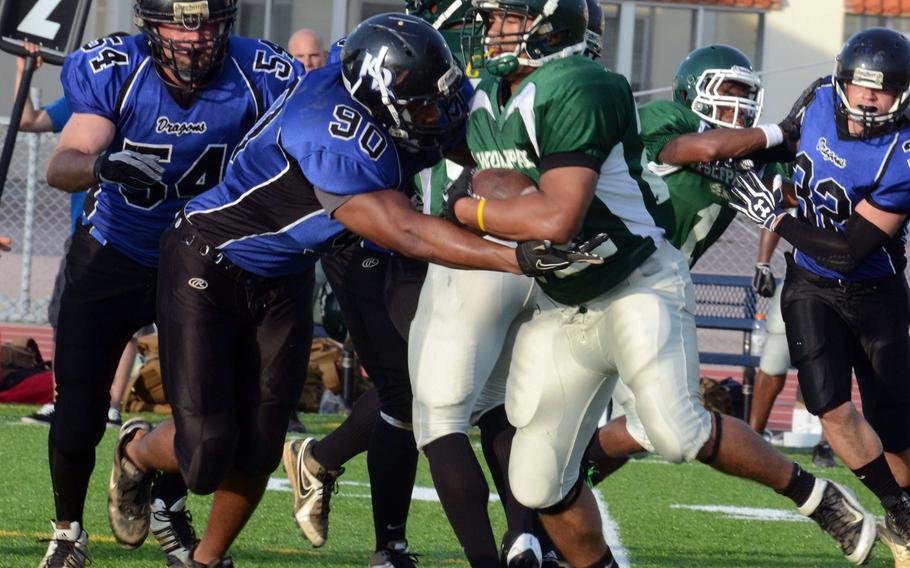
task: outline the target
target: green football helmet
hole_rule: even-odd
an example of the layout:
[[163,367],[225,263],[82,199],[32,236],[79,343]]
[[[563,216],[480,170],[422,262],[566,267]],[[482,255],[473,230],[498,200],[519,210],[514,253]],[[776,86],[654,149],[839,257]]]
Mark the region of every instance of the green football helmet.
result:
[[[519,66],[539,67],[550,61],[585,52],[586,43],[587,9],[586,0],[473,0],[471,9],[466,13],[462,30],[462,52],[465,63],[474,68],[482,68],[497,76],[505,76],[517,70]],[[504,22],[506,14],[523,18],[518,32],[503,33],[501,23],[497,29],[492,29],[493,17],[497,13],[501,14],[500,22]],[[502,52],[494,56],[490,52],[490,47],[495,45],[502,46]]]
[[464,17],[470,6],[470,0],[405,0],[405,9],[407,13],[418,17],[426,21],[439,31],[454,26],[462,24]]
[[[749,58],[738,49],[725,45],[710,45],[692,51],[679,65],[673,83],[673,97],[675,101],[689,107],[695,114],[712,125],[730,128],[752,127],[756,125],[762,111],[764,90]],[[745,86],[748,90],[746,96],[735,96],[721,93],[720,89],[725,82],[734,82]],[[721,111],[726,108],[733,109],[733,116],[728,120],[722,120]]]

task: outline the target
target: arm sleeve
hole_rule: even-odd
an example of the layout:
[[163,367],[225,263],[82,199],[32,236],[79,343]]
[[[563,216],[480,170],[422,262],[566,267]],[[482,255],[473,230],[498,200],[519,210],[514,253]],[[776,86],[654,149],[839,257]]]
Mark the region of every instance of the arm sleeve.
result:
[[779,234],[803,253],[808,255],[820,265],[841,274],[848,274],[854,270],[874,251],[882,247],[891,240],[890,236],[860,215],[854,213],[845,223],[843,232],[817,228],[788,215],[784,216],[775,228],[774,232]]
[[61,132],[72,114],[70,110],[65,97],[61,97],[49,105],[44,108],[48,115],[52,125],[53,132],[57,133]]

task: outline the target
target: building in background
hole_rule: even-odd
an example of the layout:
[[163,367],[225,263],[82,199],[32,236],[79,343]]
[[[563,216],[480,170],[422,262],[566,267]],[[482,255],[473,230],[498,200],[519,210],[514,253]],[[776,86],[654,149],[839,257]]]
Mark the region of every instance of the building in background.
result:
[[[691,50],[710,43],[727,43],[741,49],[765,75],[767,89],[765,118],[774,121],[785,114],[791,102],[812,79],[831,72],[833,58],[846,37],[865,27],[881,25],[910,33],[910,3],[897,0],[604,0],[602,4],[605,12],[604,65],[625,74],[642,101],[667,96],[670,80],[680,59]],[[357,22],[381,12],[400,10],[404,2],[399,0],[241,0],[237,33],[252,37],[263,37],[284,45],[294,30],[308,26],[332,40],[348,32]],[[132,3],[125,0],[94,0],[86,32],[86,39],[118,30],[135,30],[132,25]],[[44,92],[43,99],[48,100],[60,95],[57,79],[50,70],[39,73],[36,83]],[[11,56],[0,56],[0,72],[12,73],[14,63]],[[12,101],[11,85],[3,84],[0,88],[0,100]],[[9,113],[0,108],[0,115]]]

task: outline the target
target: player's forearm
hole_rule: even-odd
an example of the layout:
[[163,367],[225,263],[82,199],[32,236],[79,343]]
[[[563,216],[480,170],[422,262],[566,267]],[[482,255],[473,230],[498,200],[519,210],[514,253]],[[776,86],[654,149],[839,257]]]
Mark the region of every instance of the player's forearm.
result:
[[583,215],[575,215],[566,207],[553,204],[542,191],[505,200],[486,200],[483,206],[482,215],[477,213],[482,204],[477,199],[461,199],[456,203],[455,211],[459,221],[465,225],[504,239],[516,241],[547,240],[556,243],[568,243],[580,232]]
[[521,274],[514,250],[481,238],[438,218],[424,215],[419,215],[401,224],[396,242],[388,244],[393,250],[410,257],[454,268],[489,270]]
[[74,193],[82,191],[99,183],[94,174],[94,167],[97,155],[89,155],[72,149],[57,149],[49,160],[47,171],[47,181],[49,185],[68,193]]
[[768,143],[768,139],[764,131],[758,128],[746,129],[715,129],[700,133],[684,134],[673,139],[662,148],[658,156],[659,163],[675,165],[686,165],[696,163],[705,163],[732,158],[738,158],[765,148]]
[[770,263],[773,254],[781,238],[779,234],[765,230],[761,230],[760,233],[759,250],[757,260],[758,263]]

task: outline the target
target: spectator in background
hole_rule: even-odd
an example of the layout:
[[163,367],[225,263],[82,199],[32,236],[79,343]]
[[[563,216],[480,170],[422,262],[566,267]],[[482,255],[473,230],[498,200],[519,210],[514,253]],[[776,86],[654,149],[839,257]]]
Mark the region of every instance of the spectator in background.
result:
[[11,249],[11,238],[8,236],[0,236],[0,252],[9,252]]
[[[46,106],[36,110],[30,98],[26,99],[19,127],[20,131],[35,133],[51,132],[60,133],[70,117],[71,113],[64,96]],[[111,389],[111,397],[108,415],[108,425],[119,428],[121,421],[119,408],[125,386],[130,376],[137,353],[137,341],[133,337],[124,350]],[[69,246],[71,236],[74,232],[82,211],[87,192],[79,192],[70,195],[70,233],[64,245],[64,255],[61,260],[48,309],[48,318],[55,331],[60,297],[64,286],[65,259]],[[27,423],[49,425],[53,417],[54,403],[44,405],[34,413],[21,419]],[[25,66],[26,57],[18,57],[14,91],[18,92]],[[27,42],[24,47],[30,53],[38,53],[39,46]],[[36,59],[36,70],[42,66],[43,61],[39,55]]]
[[291,36],[288,42],[288,50],[293,57],[303,64],[308,73],[325,65],[327,53],[324,48],[324,44],[322,36],[314,30],[305,28],[297,31]]

